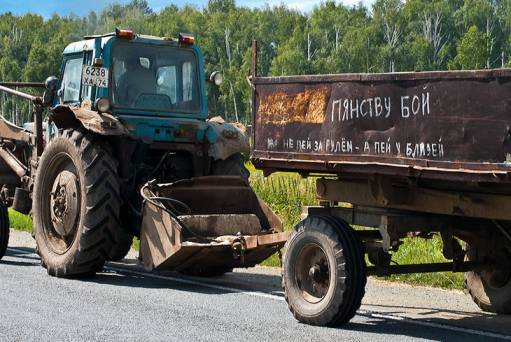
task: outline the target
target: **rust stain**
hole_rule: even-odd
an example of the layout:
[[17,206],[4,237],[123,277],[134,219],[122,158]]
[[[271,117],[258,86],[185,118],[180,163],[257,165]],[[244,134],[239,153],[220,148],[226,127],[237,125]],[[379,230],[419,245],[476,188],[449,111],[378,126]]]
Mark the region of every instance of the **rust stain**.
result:
[[292,122],[313,123],[323,123],[325,118],[326,110],[328,102],[328,87],[322,87],[312,90],[306,90],[296,94],[290,95],[283,92],[278,92],[262,98],[258,110],[258,117],[260,122],[264,124],[272,123],[273,124],[284,124]]

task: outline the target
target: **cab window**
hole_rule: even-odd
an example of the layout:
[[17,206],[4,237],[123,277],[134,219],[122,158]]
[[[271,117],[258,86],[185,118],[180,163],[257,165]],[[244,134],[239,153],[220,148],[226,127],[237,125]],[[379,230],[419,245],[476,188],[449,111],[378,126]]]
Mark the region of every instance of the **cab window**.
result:
[[82,62],[82,58],[78,58],[74,59],[67,60],[65,67],[62,81],[63,97],[63,102],[66,103],[79,102],[80,99],[79,95],[81,79]]
[[172,103],[177,103],[177,88],[176,90],[177,83],[176,66],[165,66],[159,68],[157,72],[157,93],[167,95],[170,99]]
[[171,46],[156,46],[128,43],[119,41],[115,46],[112,53],[113,69],[113,87],[112,98],[114,107],[144,110],[189,113],[198,113],[201,108],[199,88],[198,62],[194,52],[190,49],[179,48]]

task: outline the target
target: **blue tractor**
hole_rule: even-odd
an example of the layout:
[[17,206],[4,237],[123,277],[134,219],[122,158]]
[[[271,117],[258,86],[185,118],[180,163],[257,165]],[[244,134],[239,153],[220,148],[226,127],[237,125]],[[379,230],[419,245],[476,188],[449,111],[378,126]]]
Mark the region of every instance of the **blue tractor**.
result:
[[[35,97],[2,86],[0,90],[28,98],[34,105],[34,122],[18,127],[3,120],[0,124],[1,149],[0,175],[11,175],[12,181],[3,181],[2,197],[5,203],[22,212],[32,211],[35,237],[42,263],[50,275],[70,277],[89,275],[101,270],[106,261],[122,259],[129,252],[134,235],[141,238],[141,257],[147,269],[169,269],[206,276],[220,274],[239,266],[253,266],[281,248],[285,240],[280,221],[254,193],[248,184],[248,174],[242,155],[250,149],[243,125],[226,123],[219,117],[209,117],[206,93],[206,81],[218,86],[222,81],[222,74],[217,71],[206,77],[203,54],[190,34],[181,34],[176,38],[139,35],[127,30],[116,29],[114,33],[88,37],[65,47],[60,77],[50,77],[46,80],[44,97]],[[50,109],[46,120],[41,113],[46,106]]]

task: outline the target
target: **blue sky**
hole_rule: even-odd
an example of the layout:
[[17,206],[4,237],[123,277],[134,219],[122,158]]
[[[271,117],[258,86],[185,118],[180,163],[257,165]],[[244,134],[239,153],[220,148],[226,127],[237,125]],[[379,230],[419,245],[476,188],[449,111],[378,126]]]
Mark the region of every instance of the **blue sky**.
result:
[[[0,0],[0,13],[10,11],[16,14],[23,14],[27,12],[31,12],[39,14],[45,17],[48,17],[55,12],[62,15],[68,15],[71,13],[82,15],[86,14],[91,10],[100,10],[112,2],[126,3],[130,0],[119,0],[115,1],[103,0]],[[236,3],[242,6],[259,7],[265,4],[274,5],[284,3],[290,7],[303,11],[309,11],[322,0],[292,0],[288,1],[276,0],[237,0]],[[182,5],[187,4],[194,4],[201,7],[207,4],[207,0],[148,0],[151,7],[157,11],[164,8],[170,4]],[[359,3],[360,1],[369,7],[375,0],[338,0],[338,2],[348,5],[354,5]]]

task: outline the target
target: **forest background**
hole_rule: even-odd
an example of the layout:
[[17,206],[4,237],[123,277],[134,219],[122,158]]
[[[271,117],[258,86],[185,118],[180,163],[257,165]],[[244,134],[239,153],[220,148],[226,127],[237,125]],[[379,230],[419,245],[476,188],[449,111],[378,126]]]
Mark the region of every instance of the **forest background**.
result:
[[[59,74],[63,49],[68,43],[82,39],[86,35],[110,32],[116,27],[127,28],[139,33],[161,36],[175,36],[180,32],[193,33],[205,56],[208,71],[219,70],[224,73],[225,81],[219,89],[211,87],[208,93],[211,114],[218,114],[231,121],[250,122],[250,88],[246,80],[249,70],[252,38],[259,43],[259,75],[319,74],[361,72],[375,72],[499,68],[511,65],[511,0],[378,0],[369,8],[361,4],[347,7],[334,1],[325,1],[306,14],[284,5],[253,8],[237,6],[234,0],[210,0],[205,7],[170,5],[159,11],[154,11],[145,0],[133,0],[126,4],[112,3],[99,12],[80,13],[66,16],[55,14],[48,18],[35,14],[16,15],[9,13],[0,14],[0,81],[43,81],[47,76]],[[24,118],[27,108],[4,96],[0,98],[1,113],[17,123]]]

